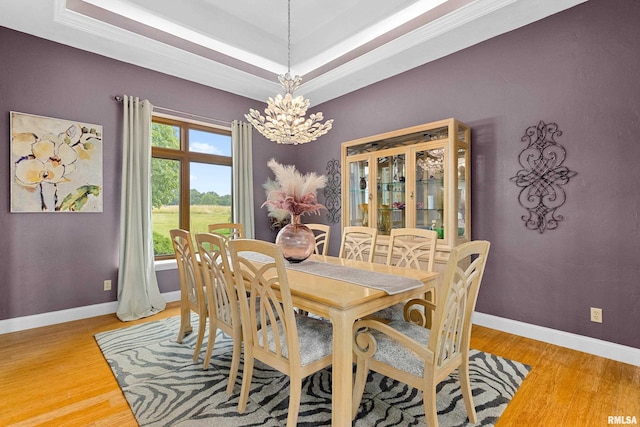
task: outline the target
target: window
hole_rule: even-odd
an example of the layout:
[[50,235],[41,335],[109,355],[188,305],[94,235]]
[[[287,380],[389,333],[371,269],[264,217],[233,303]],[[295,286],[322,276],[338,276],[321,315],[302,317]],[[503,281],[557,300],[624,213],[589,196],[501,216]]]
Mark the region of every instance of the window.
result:
[[190,230],[193,234],[207,231],[207,224],[232,222],[231,178],[232,174],[231,131],[162,117],[154,117],[152,123],[152,222],[155,259],[168,259],[174,256],[169,230],[179,228]]

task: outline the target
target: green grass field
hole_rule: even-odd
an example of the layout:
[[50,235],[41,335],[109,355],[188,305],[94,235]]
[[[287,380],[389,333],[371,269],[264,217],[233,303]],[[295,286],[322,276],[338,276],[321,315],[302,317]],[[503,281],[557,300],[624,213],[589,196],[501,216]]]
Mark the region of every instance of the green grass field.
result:
[[[193,234],[207,231],[208,224],[217,223],[227,223],[231,222],[231,206],[197,205],[191,208],[190,219],[191,225],[190,229]],[[168,240],[170,246],[170,239],[169,230],[179,227],[178,206],[162,206],[164,207],[152,209],[152,226],[154,234],[156,233],[164,237]],[[167,253],[166,245],[164,250],[156,250],[156,254],[173,254],[173,250]]]

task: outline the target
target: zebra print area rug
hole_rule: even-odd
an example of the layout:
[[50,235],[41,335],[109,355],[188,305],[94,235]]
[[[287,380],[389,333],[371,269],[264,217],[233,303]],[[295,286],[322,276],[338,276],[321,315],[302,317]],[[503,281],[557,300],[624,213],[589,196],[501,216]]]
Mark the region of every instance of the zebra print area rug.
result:
[[[174,317],[162,320],[97,334],[95,338],[111,368],[140,426],[281,426],[286,424],[289,382],[288,377],[256,361],[249,402],[244,414],[236,413],[241,375],[238,378],[234,393],[230,396],[225,393],[231,357],[231,338],[218,333],[210,368],[206,372],[201,368],[204,349],[197,364],[192,361],[196,333],[189,334],[180,345],[176,341],[180,318]],[[493,355],[473,350],[470,359],[472,390],[478,418],[478,425],[494,425],[529,371],[529,366]],[[371,373],[354,426],[425,426],[422,394],[417,390],[375,373]],[[331,426],[331,371],[329,367],[304,380],[298,426]],[[466,426],[468,422],[457,379],[453,374],[438,386],[437,395],[438,418],[441,426]],[[193,319],[193,330],[197,331],[197,318]]]

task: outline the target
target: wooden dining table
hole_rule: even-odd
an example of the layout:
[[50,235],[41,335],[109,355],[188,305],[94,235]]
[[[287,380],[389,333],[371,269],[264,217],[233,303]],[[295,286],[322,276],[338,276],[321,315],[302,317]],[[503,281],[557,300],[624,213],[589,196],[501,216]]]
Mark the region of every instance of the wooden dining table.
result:
[[436,289],[438,273],[338,258],[329,256],[312,255],[311,260],[396,276],[416,279],[422,282],[423,286],[398,292],[391,295],[382,290],[356,284],[349,282],[348,271],[342,279],[332,278],[288,268],[287,275],[294,305],[301,309],[330,319],[333,327],[332,394],[332,427],[352,426],[353,350],[353,324],[358,319],[411,298],[423,297],[426,291]]

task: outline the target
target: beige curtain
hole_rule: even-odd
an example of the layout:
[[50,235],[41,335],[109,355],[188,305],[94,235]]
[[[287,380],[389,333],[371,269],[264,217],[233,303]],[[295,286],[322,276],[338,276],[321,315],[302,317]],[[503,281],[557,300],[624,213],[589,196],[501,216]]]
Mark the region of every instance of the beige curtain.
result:
[[120,257],[118,279],[118,302],[117,317],[123,321],[134,320],[152,315],[164,309],[166,304],[160,293],[155,273],[152,229],[151,220],[151,120],[153,107],[148,100],[142,100],[124,95],[123,104],[123,149],[120,230]]
[[247,238],[254,238],[255,234],[253,189],[252,134],[252,125],[236,120],[232,122],[232,146],[233,168],[233,187],[232,194],[234,209],[234,222],[243,224],[245,236]]

